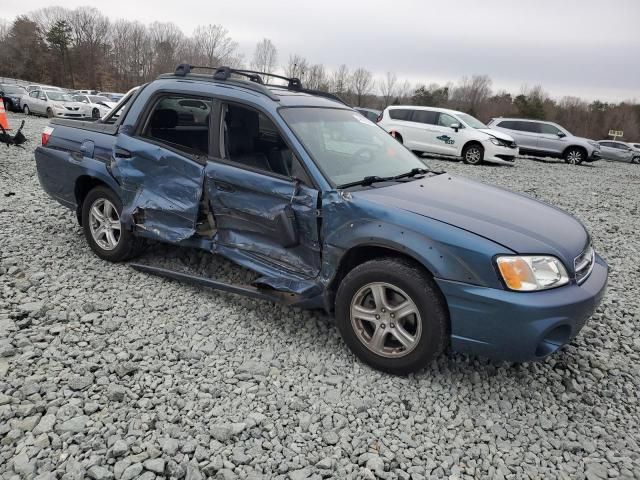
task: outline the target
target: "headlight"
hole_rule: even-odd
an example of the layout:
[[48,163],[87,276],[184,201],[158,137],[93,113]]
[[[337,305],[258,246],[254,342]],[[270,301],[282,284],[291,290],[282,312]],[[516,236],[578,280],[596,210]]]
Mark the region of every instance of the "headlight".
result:
[[493,137],[490,138],[491,143],[495,144],[493,145],[499,145],[497,146],[501,145],[500,139],[499,141],[497,138]]
[[512,290],[519,291],[530,291],[543,290],[552,288],[567,284],[569,279],[566,269],[560,260],[551,256],[500,256],[496,260],[499,271],[507,287]]
[[55,109],[64,109],[64,106],[60,104],[52,104],[52,107]]

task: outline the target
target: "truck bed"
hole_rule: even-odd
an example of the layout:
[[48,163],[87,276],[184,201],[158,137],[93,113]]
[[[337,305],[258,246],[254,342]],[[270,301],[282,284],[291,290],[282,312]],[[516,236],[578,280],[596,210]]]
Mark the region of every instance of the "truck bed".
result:
[[50,123],[52,127],[59,126],[70,127],[72,128],[99,133],[110,135],[116,135],[118,128],[118,126],[114,124],[107,124],[94,121],[87,121],[67,119],[53,119]]

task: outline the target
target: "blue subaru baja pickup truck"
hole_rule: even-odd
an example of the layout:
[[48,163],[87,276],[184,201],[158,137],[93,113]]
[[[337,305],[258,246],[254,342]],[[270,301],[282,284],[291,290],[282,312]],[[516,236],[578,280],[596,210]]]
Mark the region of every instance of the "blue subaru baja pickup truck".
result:
[[[429,170],[424,163],[378,126],[329,94],[306,90],[298,79],[224,67],[194,74],[195,67],[180,65],[176,70],[130,92],[107,116],[93,123],[56,119],[46,128],[35,154],[40,183],[50,196],[75,211],[90,247],[102,259],[118,262],[134,258],[148,239],[199,248],[224,257],[260,275],[252,285],[235,285],[185,272],[132,263],[138,270],[186,282],[306,308],[321,308],[334,315],[344,341],[360,359],[380,370],[402,375],[422,368],[449,345],[453,350],[513,361],[541,360],[574,338],[601,301],[607,283],[608,265],[594,252],[588,232],[574,216],[529,197],[453,175]],[[263,78],[275,78],[281,85],[267,84]]]

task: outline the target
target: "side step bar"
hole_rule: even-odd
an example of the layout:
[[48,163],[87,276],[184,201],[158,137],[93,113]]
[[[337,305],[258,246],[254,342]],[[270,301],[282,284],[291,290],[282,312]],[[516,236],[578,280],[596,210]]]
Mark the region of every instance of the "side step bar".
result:
[[292,293],[261,289],[248,285],[238,285],[226,283],[200,276],[159,267],[130,262],[129,266],[138,271],[155,275],[162,277],[187,283],[194,285],[206,287],[231,293],[262,300],[289,305],[297,303],[301,301],[300,295]]

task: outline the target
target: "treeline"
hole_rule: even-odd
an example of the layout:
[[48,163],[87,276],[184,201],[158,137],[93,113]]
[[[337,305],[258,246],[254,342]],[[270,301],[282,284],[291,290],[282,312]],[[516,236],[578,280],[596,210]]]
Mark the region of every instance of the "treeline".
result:
[[4,76],[72,88],[91,88],[110,91],[123,91],[152,79],[162,73],[173,71],[178,63],[209,66],[224,65],[274,72],[301,78],[306,87],[335,93],[350,104],[381,109],[390,104],[408,104],[436,106],[463,110],[485,121],[498,116],[511,116],[552,120],[562,124],[575,134],[597,139],[606,138],[609,129],[624,130],[624,139],[640,141],[640,105],[624,102],[616,104],[597,101],[587,102],[575,96],[554,100],[539,86],[524,88],[517,94],[492,90],[492,80],[486,75],[464,77],[454,84],[412,84],[390,72],[378,79],[366,68],[350,68],[344,64],[331,71],[321,64],[314,64],[298,53],[279,59],[277,48],[269,39],[264,39],[257,44],[251,58],[245,59],[227,29],[219,24],[199,25],[189,36],[171,22],[155,22],[148,24],[122,19],[112,21],[96,8],[82,7],[71,9],[60,7],[47,7],[16,18],[12,23],[0,21],[0,77]]

